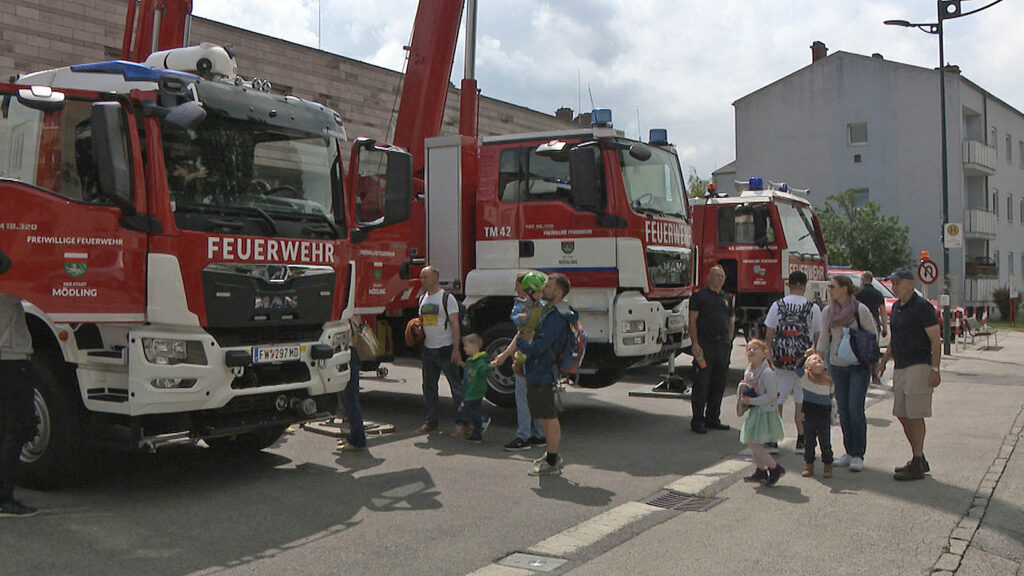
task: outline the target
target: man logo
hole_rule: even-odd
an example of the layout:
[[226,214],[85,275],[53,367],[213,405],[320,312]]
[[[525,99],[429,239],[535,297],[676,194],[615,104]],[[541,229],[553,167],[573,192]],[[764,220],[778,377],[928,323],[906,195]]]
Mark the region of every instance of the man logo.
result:
[[573,253],[575,246],[573,241],[566,242],[561,242],[561,249],[563,253],[567,255]]

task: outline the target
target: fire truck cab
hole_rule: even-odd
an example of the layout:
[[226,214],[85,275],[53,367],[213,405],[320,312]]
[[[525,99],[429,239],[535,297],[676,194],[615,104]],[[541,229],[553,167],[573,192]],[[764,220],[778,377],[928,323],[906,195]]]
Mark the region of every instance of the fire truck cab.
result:
[[747,338],[762,337],[764,332],[763,321],[772,303],[788,293],[787,278],[792,271],[801,270],[808,275],[806,297],[823,305],[827,300],[826,251],[819,223],[809,201],[796,194],[809,192],[789,189],[785,184],[774,184],[765,189],[761,178],[754,177],[745,182],[737,182],[737,196],[710,195],[694,206],[694,224],[699,254],[698,283],[703,287],[707,270],[714,265],[721,265],[725,270],[727,278],[724,291],[736,295],[735,304],[736,323]]
[[[448,262],[442,269],[442,281],[465,296],[464,303],[492,353],[504,349],[516,331],[509,319],[516,273],[531,270],[566,273],[573,287],[567,299],[578,311],[589,342],[578,382],[584,386],[604,386],[617,381],[631,364],[660,362],[689,345],[687,331],[688,299],[692,289],[692,240],[689,206],[677,157],[667,142],[644,143],[629,139],[610,127],[610,111],[597,111],[596,117],[606,117],[608,125],[575,130],[482,138],[478,156],[472,139],[456,135],[426,140],[427,261]],[[511,401],[514,383],[509,365],[493,374],[489,399],[504,403]]]
[[[359,140],[353,148],[351,168],[387,192],[379,220],[357,229],[352,222],[356,194],[346,195],[340,143],[346,136],[338,114],[320,104],[268,92],[267,85],[234,77],[233,60],[224,48],[205,46],[154,54],[146,64],[118,61],[72,66],[26,75],[0,87],[0,246],[13,265],[0,279],[0,291],[17,295],[26,303],[38,374],[36,404],[41,421],[38,436],[22,453],[30,481],[38,486],[67,480],[85,442],[138,449],[203,439],[212,447],[250,450],[270,446],[290,424],[335,411],[336,394],[349,378],[349,321],[355,292],[349,235],[407,219],[410,211],[411,157],[402,151]],[[352,177],[350,191],[364,184]]]

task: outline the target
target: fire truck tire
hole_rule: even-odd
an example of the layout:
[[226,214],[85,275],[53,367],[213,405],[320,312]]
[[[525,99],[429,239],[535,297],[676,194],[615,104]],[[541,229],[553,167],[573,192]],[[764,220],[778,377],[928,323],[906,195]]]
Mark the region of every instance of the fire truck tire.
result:
[[211,449],[222,452],[243,453],[255,453],[270,447],[277,443],[288,427],[284,426],[275,426],[260,429],[252,432],[223,437],[205,438],[204,440]]
[[35,380],[35,407],[38,423],[36,436],[23,447],[21,457],[23,478],[21,482],[24,486],[39,489],[52,489],[71,484],[78,479],[82,457],[81,447],[83,430],[83,410],[73,393],[76,386],[62,384],[57,367],[62,365],[62,359],[52,354],[38,353],[33,356],[32,364]]
[[[494,404],[501,407],[515,407],[515,381],[511,359],[493,371],[488,379],[488,388],[486,394],[487,399]],[[506,349],[516,333],[516,328],[510,321],[489,326],[481,335],[484,342],[484,349],[492,359]]]

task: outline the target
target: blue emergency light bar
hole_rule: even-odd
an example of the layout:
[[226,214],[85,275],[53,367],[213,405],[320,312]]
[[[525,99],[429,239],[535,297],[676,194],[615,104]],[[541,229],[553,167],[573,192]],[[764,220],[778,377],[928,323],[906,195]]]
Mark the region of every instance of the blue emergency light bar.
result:
[[605,128],[613,128],[612,117],[612,111],[609,109],[593,109],[591,115],[591,127],[596,128],[600,127]]
[[761,177],[750,177],[748,181],[748,191],[764,191],[763,182]]
[[659,128],[651,129],[649,133],[649,144],[657,146],[667,146],[669,143],[667,133],[667,129]]

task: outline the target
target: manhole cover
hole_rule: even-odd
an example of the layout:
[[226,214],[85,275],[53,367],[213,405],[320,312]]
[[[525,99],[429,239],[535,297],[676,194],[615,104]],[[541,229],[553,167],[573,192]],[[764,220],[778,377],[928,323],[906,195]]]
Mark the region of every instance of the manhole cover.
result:
[[679,511],[696,511],[703,512],[724,501],[726,498],[701,498],[692,496],[671,490],[663,490],[642,501],[644,503],[653,506],[665,509]]
[[511,567],[542,572],[551,572],[558,568],[567,562],[567,559],[548,557],[517,552],[499,560],[497,564]]

